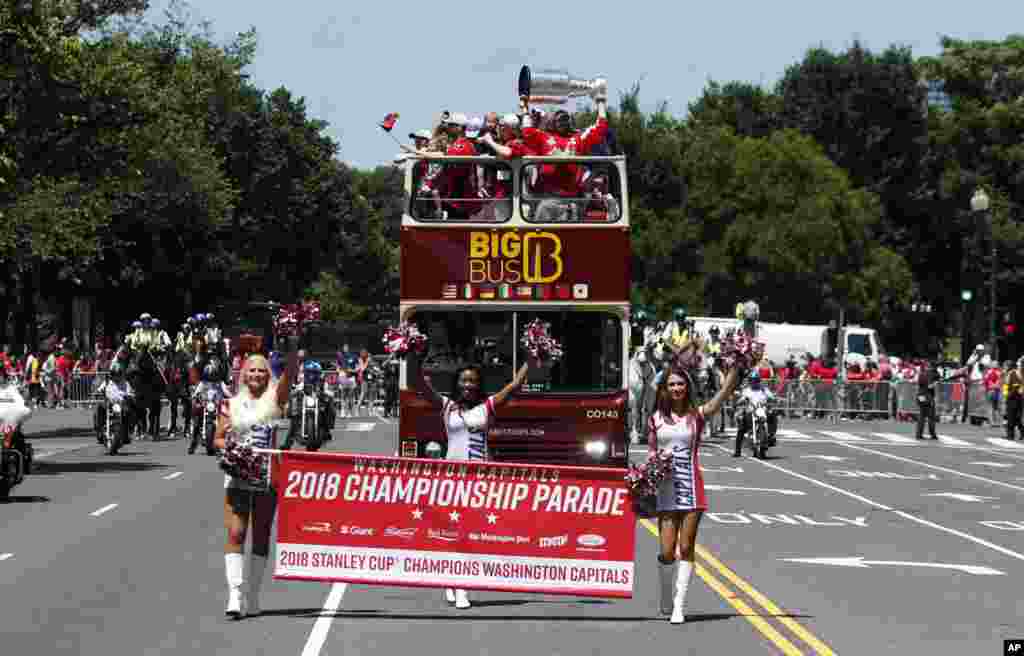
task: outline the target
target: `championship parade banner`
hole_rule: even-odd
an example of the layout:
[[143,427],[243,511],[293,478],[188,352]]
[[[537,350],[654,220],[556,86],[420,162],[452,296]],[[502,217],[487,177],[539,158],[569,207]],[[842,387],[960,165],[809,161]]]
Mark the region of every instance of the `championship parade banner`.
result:
[[633,596],[635,517],[622,470],[614,469],[381,457],[350,454],[286,451],[274,455],[273,479],[278,498],[276,578],[402,586],[439,587],[624,598]]

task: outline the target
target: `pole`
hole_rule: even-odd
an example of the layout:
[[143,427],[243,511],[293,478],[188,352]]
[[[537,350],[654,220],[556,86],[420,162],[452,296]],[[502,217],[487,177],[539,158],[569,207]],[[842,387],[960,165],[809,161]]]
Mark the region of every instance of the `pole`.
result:
[[997,340],[996,293],[997,253],[996,241],[995,240],[991,214],[988,214],[991,244],[991,264],[989,274],[990,298],[989,316],[990,338],[990,354],[992,359],[997,362],[999,359],[997,351]]

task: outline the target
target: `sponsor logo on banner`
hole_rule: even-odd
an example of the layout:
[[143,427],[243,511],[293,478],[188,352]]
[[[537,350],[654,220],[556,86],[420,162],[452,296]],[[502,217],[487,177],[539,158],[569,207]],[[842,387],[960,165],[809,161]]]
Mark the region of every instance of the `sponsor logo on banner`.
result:
[[501,535],[483,532],[472,532],[467,535],[471,541],[479,542],[505,544],[529,544],[531,540],[526,536]]
[[407,540],[411,540],[416,534],[418,530],[417,528],[407,528],[387,527],[385,530],[384,535],[390,537],[398,537]]
[[301,528],[302,532],[311,533],[324,533],[328,534],[332,532],[333,527],[331,522],[305,522]]
[[356,526],[345,525],[339,528],[339,533],[346,535],[363,536],[373,536],[375,533],[375,529]]
[[603,536],[592,534],[585,534],[577,537],[577,544],[581,546],[590,547],[601,547],[605,545],[607,541]]
[[545,537],[539,538],[539,548],[555,548],[564,546],[568,544],[568,536],[566,533],[565,535]]
[[458,531],[453,531],[441,529],[428,529],[427,535],[430,539],[452,542],[459,540],[460,535]]

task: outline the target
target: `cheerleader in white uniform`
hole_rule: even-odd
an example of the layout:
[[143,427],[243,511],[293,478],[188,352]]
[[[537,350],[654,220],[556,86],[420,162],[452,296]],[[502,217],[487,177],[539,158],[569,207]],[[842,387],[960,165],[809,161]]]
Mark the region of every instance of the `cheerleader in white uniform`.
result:
[[[272,525],[276,507],[276,494],[272,488],[253,484],[225,474],[224,520],[227,535],[224,549],[226,574],[229,592],[226,616],[235,620],[260,614],[258,596],[268,558]],[[264,356],[257,354],[249,356],[243,365],[238,395],[222,402],[214,439],[215,449],[224,450],[228,431],[233,433],[238,441],[254,448],[275,448],[275,422],[283,417],[288,400],[289,380],[293,379],[296,366],[295,352],[293,348],[287,366],[281,378],[272,381],[269,363]],[[248,595],[242,595],[246,580],[244,546],[251,518],[253,529]]]
[[[670,449],[673,455],[672,470],[663,480],[657,494],[660,551],[658,558],[660,601],[661,612],[666,615],[671,614],[670,623],[681,624],[685,618],[685,599],[694,564],[694,549],[699,522],[707,504],[698,451],[706,417],[713,416],[736,388],[738,375],[735,369],[729,371],[722,388],[710,402],[695,407],[693,401],[695,390],[693,377],[684,369],[674,367],[658,384],[655,410],[648,423],[649,454]],[[675,562],[678,549],[679,566]],[[672,595],[673,582],[676,589]]]
[[[423,375],[422,366],[418,366],[418,389],[435,407],[440,409],[447,440],[447,460],[487,460],[487,431],[493,421],[496,408],[503,404],[512,392],[519,389],[526,379],[530,363],[524,363],[516,373],[512,381],[497,393],[485,398],[481,390],[482,374],[481,368],[476,365],[461,366],[456,372],[454,388],[450,396],[437,393]],[[445,589],[447,603],[454,603],[456,608],[465,609],[471,606],[466,589]]]

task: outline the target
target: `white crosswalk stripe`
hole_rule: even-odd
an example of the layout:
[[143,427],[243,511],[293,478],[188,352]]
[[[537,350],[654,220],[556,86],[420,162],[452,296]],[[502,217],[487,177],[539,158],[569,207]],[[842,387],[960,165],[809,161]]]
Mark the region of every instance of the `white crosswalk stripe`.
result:
[[850,433],[834,431],[817,431],[819,432],[840,441],[865,442],[869,441],[868,438],[861,437],[850,434]]
[[1008,440],[1004,438],[987,438],[987,442],[995,446],[1003,448],[1020,449],[1024,450],[1024,445],[1020,442]]
[[341,427],[341,431],[355,431],[362,432],[371,431],[376,424],[372,422],[359,422],[357,423],[349,423]]
[[897,443],[914,443],[916,438],[890,433],[879,433],[875,432],[871,434]]
[[939,435],[938,437],[940,442],[947,445],[952,446],[972,446],[972,443],[967,441],[956,438],[945,436]]

